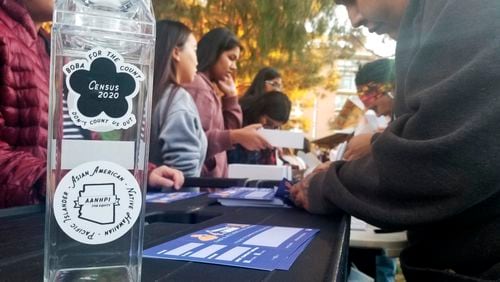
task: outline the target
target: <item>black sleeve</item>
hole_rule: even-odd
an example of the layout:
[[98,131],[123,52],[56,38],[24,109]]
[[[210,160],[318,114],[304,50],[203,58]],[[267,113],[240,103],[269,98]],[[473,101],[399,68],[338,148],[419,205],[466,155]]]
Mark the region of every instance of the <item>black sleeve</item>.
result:
[[480,204],[500,191],[500,49],[500,1],[494,0],[476,1],[437,1],[412,1],[401,28],[396,56],[397,72],[397,87],[395,105],[396,118],[383,133],[373,140],[373,154],[357,161],[334,163],[328,171],[313,178],[309,193],[309,199],[314,212],[327,212],[335,206],[378,226],[399,228],[434,222],[452,217]]

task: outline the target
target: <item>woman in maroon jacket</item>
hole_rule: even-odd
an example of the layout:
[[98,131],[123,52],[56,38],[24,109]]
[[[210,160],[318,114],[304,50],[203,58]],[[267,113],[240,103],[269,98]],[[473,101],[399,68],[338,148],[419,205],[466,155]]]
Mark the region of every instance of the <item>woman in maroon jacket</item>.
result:
[[[51,20],[54,7],[54,0],[0,0],[0,208],[40,203],[45,198],[46,172],[49,87],[49,52],[47,36],[40,27],[42,23]],[[148,184],[155,187],[172,187],[179,188],[184,180],[181,172],[165,166],[156,167],[150,163],[149,170]]]
[[0,172],[0,208],[17,205],[37,203],[43,198],[46,172],[48,111],[49,75],[49,61],[48,44],[40,27],[43,22],[51,20],[54,0],[36,0],[30,1],[0,0]]
[[[258,150],[271,147],[268,143],[257,131],[263,125],[255,124],[242,128],[242,115],[233,78],[233,74],[236,69],[236,64],[240,56],[241,46],[235,35],[226,28],[216,28],[204,35],[199,42],[197,51],[198,61],[198,73],[192,83],[182,86],[192,95],[198,109],[204,130],[207,135],[208,143],[207,154],[201,176],[222,177],[227,177],[227,159],[226,150],[231,149],[235,144],[239,144],[249,150]],[[221,97],[217,94],[221,92]]]

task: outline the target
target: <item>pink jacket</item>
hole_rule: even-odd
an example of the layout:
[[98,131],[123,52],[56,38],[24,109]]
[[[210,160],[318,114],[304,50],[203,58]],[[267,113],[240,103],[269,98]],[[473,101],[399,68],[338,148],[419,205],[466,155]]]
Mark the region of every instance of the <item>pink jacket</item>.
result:
[[207,136],[208,144],[207,155],[201,175],[209,177],[227,177],[227,159],[226,150],[232,148],[229,132],[230,129],[237,129],[242,127],[242,113],[241,108],[238,102],[238,97],[218,97],[208,77],[202,73],[198,73],[192,83],[183,86],[192,96],[198,109],[200,116],[203,128]]
[[9,0],[0,0],[0,208],[37,203],[42,199],[45,193],[45,178],[46,172],[49,87],[49,54],[44,40],[36,30],[35,26],[26,9],[15,1]]

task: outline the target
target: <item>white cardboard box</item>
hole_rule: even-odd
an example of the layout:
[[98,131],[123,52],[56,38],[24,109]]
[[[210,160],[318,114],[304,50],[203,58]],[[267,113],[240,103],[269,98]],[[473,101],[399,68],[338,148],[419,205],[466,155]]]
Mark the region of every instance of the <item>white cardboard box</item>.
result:
[[286,148],[303,149],[304,147],[304,137],[303,133],[279,130],[261,129],[260,128],[259,133],[274,147]]
[[251,180],[282,180],[283,178],[292,179],[291,166],[260,165],[238,164],[229,164],[228,169],[228,178],[247,178]]

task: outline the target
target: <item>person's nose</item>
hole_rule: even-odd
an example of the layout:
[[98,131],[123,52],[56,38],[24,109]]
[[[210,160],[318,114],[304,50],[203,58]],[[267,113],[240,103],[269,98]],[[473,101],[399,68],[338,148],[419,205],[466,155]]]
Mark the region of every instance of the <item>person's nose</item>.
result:
[[230,68],[232,71],[236,71],[237,69],[237,65],[236,61],[232,61],[231,66],[230,64]]
[[352,5],[347,7],[348,15],[351,22],[351,25],[356,28],[361,26],[365,25],[366,21],[366,20],[363,16],[359,11],[357,7]]

